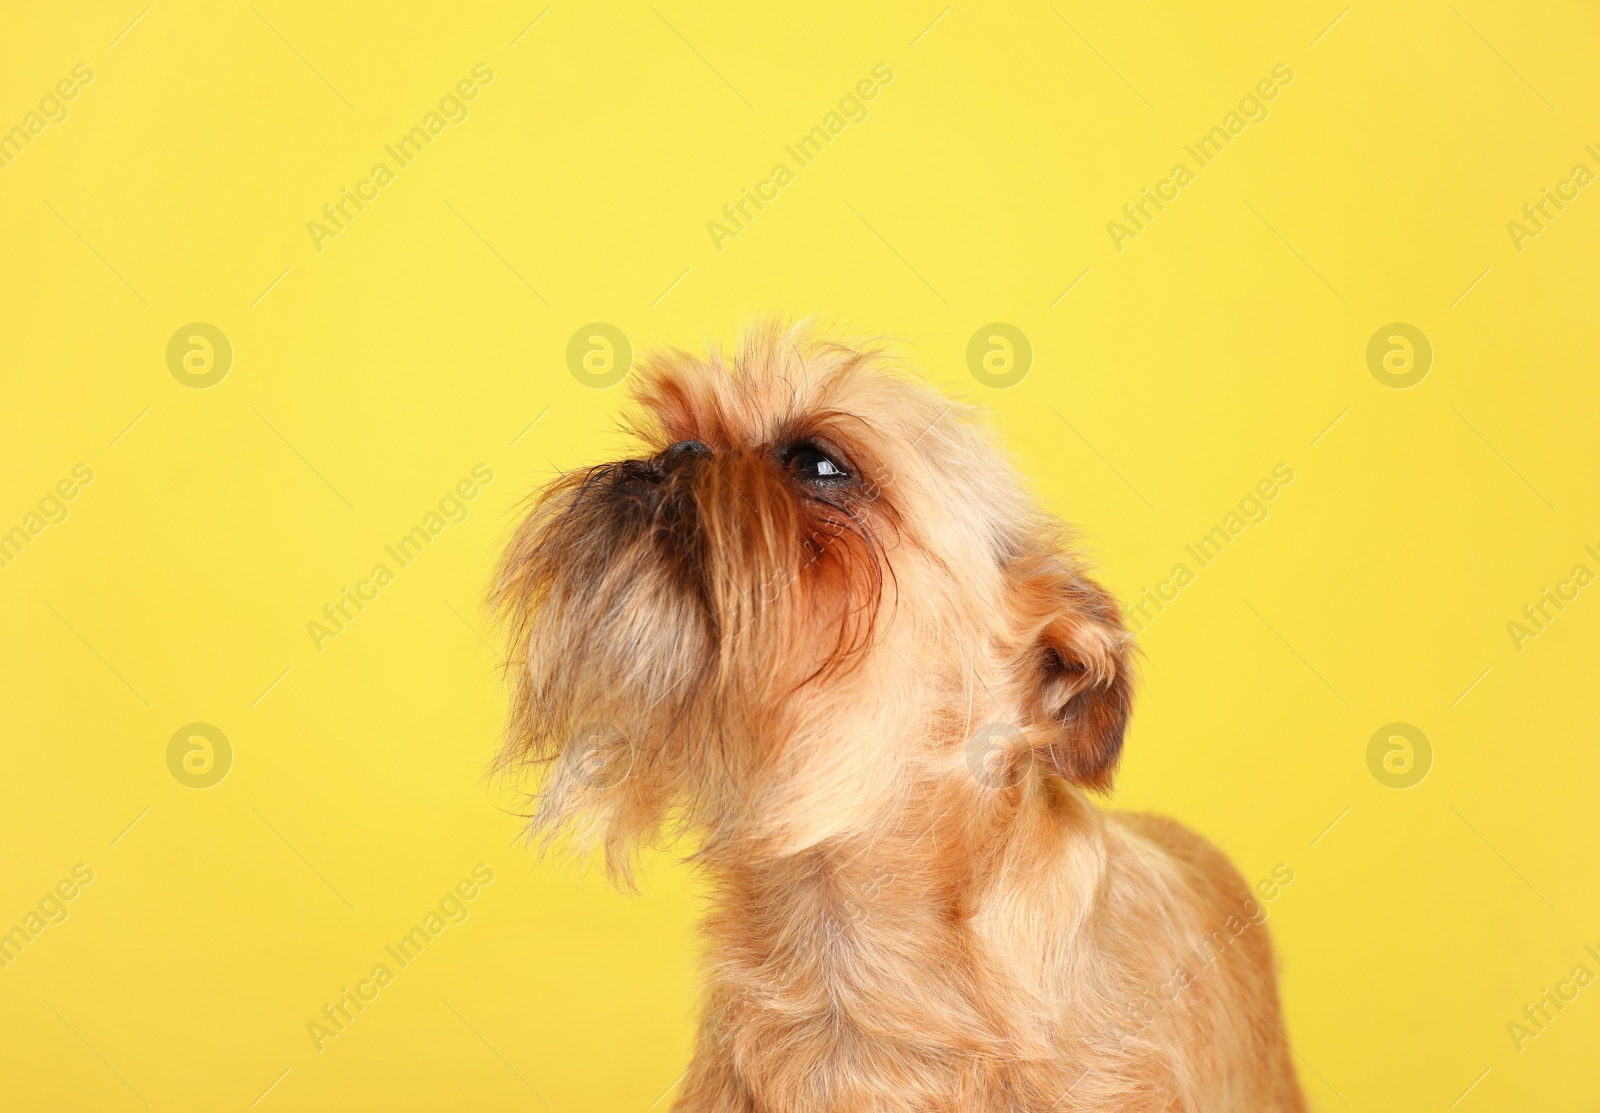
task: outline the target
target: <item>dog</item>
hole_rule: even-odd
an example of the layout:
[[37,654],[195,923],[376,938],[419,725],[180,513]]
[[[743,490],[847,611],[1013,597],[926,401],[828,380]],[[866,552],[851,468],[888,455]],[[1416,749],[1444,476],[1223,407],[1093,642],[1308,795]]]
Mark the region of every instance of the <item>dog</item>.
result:
[[1290,1112],[1304,1109],[1284,1031],[1264,910],[1223,854],[1170,819],[1100,810],[1089,797],[1110,790],[1132,704],[1134,648],[1112,597],[1088,576],[1067,529],[1038,506],[975,410],[936,393],[878,345],[770,323],[750,330],[732,358],[675,351],[643,359],[633,375],[638,455],[563,475],[535,496],[502,557],[490,598],[505,627],[512,694],[504,768],[540,771],[530,831],[597,850],[619,884],[631,885],[637,852],[688,835],[713,893],[705,923],[705,988],[695,1050],[674,1108],[695,1113],[1037,1113],[1085,1110]]

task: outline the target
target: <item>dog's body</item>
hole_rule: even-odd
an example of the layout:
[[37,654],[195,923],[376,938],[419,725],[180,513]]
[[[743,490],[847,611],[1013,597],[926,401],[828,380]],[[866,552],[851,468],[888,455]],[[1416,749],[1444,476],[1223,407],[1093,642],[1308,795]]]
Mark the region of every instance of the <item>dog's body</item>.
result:
[[[1284,1042],[1266,928],[1245,918],[1250,891],[1218,852],[1176,824],[1153,817],[1101,814],[1072,793],[1009,815],[952,823],[931,800],[906,816],[906,828],[871,845],[862,839],[791,859],[719,870],[720,904],[709,921],[711,985],[696,1054],[677,1108],[696,1111],[837,1110],[1043,1111],[1048,1110],[1302,1110]],[[973,802],[958,791],[944,799],[952,814]]]
[[1111,599],[1085,576],[1058,526],[1038,510],[970,414],[882,364],[877,354],[768,328],[751,336],[733,368],[675,353],[643,369],[646,456],[563,478],[542,494],[505,556],[495,597],[511,621],[511,664],[517,683],[508,760],[551,764],[535,824],[602,842],[613,871],[626,876],[632,847],[659,838],[670,815],[702,839],[696,857],[714,885],[704,1020],[676,1108],[697,1113],[1010,1113],[1077,1110],[1294,1111],[1304,1109],[1284,1036],[1263,909],[1219,852],[1169,820],[1097,810],[1084,790],[1108,788],[1132,701],[1128,639]]

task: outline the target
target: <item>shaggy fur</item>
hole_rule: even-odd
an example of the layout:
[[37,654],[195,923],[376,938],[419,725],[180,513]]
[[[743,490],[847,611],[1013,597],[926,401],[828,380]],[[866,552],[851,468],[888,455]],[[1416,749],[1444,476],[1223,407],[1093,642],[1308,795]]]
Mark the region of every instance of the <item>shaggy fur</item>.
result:
[[1131,644],[1112,598],[1085,575],[1062,526],[1040,510],[972,411],[931,391],[875,350],[766,326],[747,337],[732,363],[675,352],[645,362],[635,380],[639,456],[564,476],[538,495],[504,556],[493,597],[507,624],[514,694],[506,766],[545,766],[533,828],[602,847],[611,872],[626,882],[634,850],[690,830],[714,890],[699,1041],[675,1109],[697,1113],[1008,1113],[1088,1110],[1293,1112],[1304,1108],[1284,1037],[1264,913],[1237,872],[1205,841],[1166,819],[1099,810],[1086,793],[1110,787],[1132,701]]

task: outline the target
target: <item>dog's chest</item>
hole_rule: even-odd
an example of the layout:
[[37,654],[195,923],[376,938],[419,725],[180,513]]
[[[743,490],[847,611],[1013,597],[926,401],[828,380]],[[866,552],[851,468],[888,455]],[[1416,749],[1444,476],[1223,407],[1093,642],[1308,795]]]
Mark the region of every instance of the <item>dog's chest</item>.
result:
[[[750,906],[739,915],[719,917],[713,925],[713,963],[720,976],[717,1042],[744,1085],[760,1098],[758,1108],[775,1110],[877,1108],[888,1094],[900,1101],[915,1093],[917,1109],[985,1109],[970,1099],[997,1090],[996,1074],[1018,1058],[1003,1002],[984,999],[989,987],[962,920],[937,893],[892,870],[867,867],[842,876],[829,873],[791,890],[784,908]],[[1014,1093],[1033,1086],[1013,1078],[997,1089]]]

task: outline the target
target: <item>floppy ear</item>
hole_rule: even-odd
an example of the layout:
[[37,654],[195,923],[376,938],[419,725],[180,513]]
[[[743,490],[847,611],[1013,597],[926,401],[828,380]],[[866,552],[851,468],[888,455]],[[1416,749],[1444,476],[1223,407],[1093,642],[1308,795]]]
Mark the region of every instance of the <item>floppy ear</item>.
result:
[[1017,670],[1023,689],[1023,710],[1029,726],[1043,741],[1041,749],[1047,764],[1065,777],[1088,789],[1108,791],[1121,752],[1123,735],[1132,708],[1132,641],[1111,595],[1080,572],[1052,560],[1040,563],[1014,581],[1020,640]]

